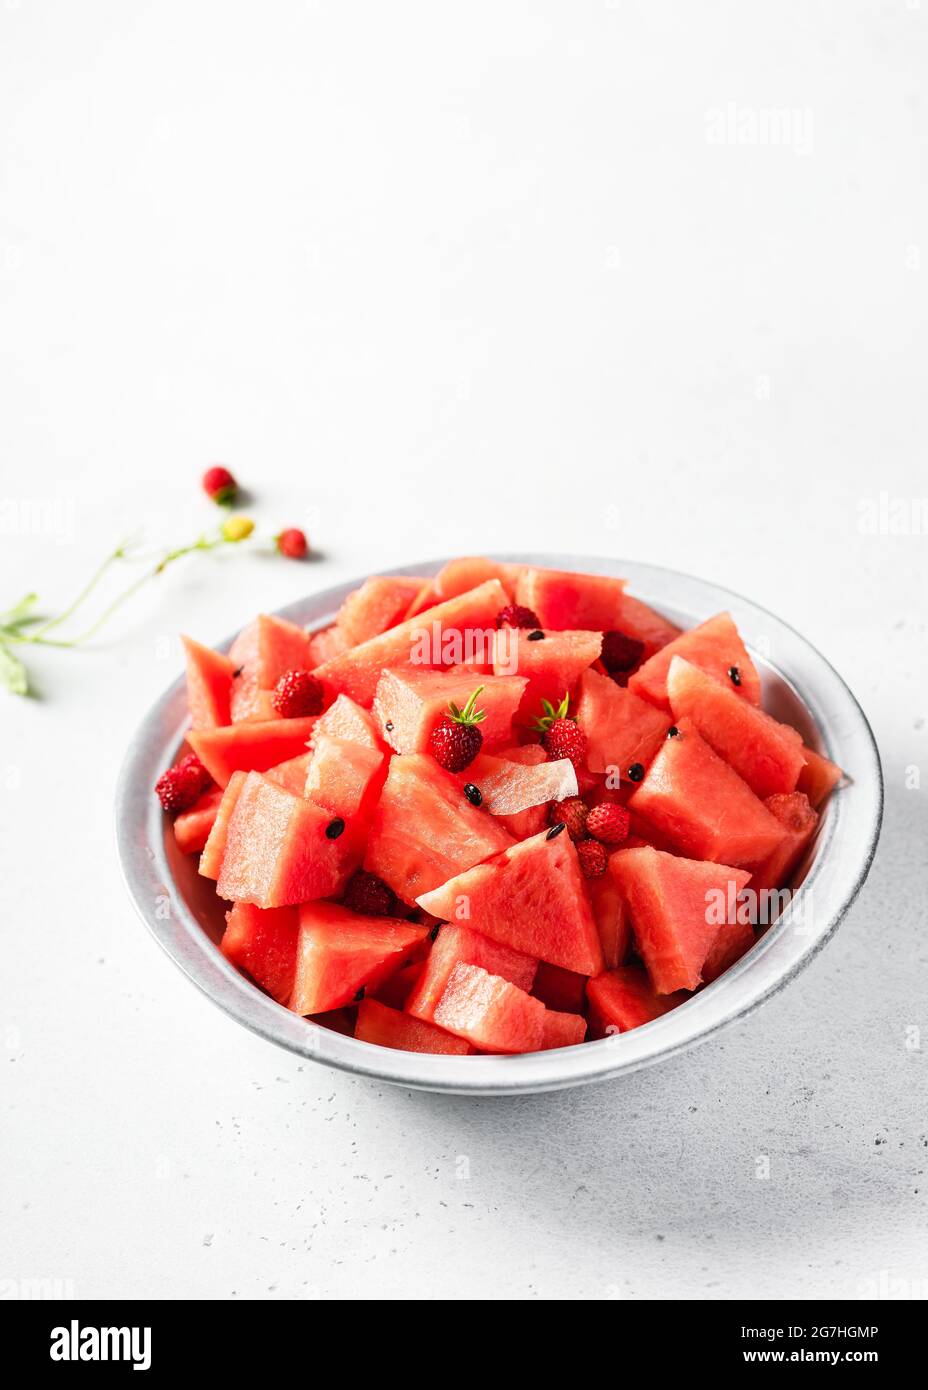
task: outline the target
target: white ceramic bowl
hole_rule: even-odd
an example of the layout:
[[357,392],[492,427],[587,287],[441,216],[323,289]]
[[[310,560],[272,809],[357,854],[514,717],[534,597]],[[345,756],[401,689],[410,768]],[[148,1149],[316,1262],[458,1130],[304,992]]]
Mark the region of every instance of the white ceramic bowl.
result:
[[[180,855],[152,790],[158,775],[173,762],[187,726],[185,687],[180,677],[146,715],[127,752],[116,792],[117,849],[127,886],[141,919],[178,966],[216,1005],[259,1035],[295,1053],[341,1069],[409,1087],[466,1094],[495,1095],[539,1092],[617,1077],[677,1053],[748,1013],[788,983],[827,941],[841,921],[866,878],[878,840],[882,811],[882,780],[878,752],[869,725],[854,696],[828,662],[792,628],[751,602],[705,581],[665,569],[605,558],[524,554],[495,558],[627,578],[629,590],[687,628],[726,608],[732,614],[762,674],[765,708],[799,728],[806,740],[840,764],[849,776],[825,808],[817,838],[795,880],[799,887],[786,911],[747,955],[718,980],[671,1013],[632,1032],[573,1047],[520,1056],[449,1057],[390,1050],[338,1034],[287,1011],[234,970],[217,949],[226,906],[216,897],[213,884],[196,873],[196,857]],[[316,629],[330,622],[343,599],[359,580],[320,592],[282,610],[280,615]],[[445,560],[405,566],[408,573],[426,576],[436,573]]]

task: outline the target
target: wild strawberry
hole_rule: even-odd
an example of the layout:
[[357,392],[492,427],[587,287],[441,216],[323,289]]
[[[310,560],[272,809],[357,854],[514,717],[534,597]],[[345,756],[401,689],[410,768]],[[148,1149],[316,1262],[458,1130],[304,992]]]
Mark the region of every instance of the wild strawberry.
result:
[[280,677],[274,690],[272,704],[277,713],[284,718],[296,718],[314,715],[321,713],[324,701],[324,690],[321,682],[309,672],[302,670],[291,670]]
[[343,896],[343,905],[351,910],[365,915],[388,916],[392,914],[396,904],[396,897],[392,890],[384,881],[374,874],[358,869],[349,880]]
[[530,609],[524,606],[516,604],[510,604],[500,610],[496,617],[495,624],[498,629],[505,627],[525,629],[540,629],[540,623],[535,613]]
[[600,659],[603,665],[610,674],[630,672],[639,664],[645,650],[644,643],[617,630],[610,630],[603,633],[603,643]]
[[161,775],[155,786],[155,791],[164,810],[172,814],[177,814],[187,810],[193,805],[212,782],[211,776],[195,754],[191,753],[186,755],[174,766]]
[[598,840],[589,839],[579,843],[576,847],[581,869],[585,878],[592,879],[600,876],[605,872],[607,865],[607,856],[604,847]]
[[232,503],[235,499],[238,489],[236,481],[230,471],[222,466],[216,465],[207,469],[202,478],[202,486],[209,497],[219,505],[227,505]]
[[279,553],[288,558],[301,559],[305,557],[308,551],[308,542],[305,534],[300,528],[286,528],[275,537],[275,542]]
[[535,729],[543,734],[542,745],[545,749],[549,762],[567,757],[578,771],[585,771],[586,751],[586,737],[573,718],[568,717],[569,697],[567,693],[556,709],[547,699],[542,699],[543,715],[536,720]]
[[249,518],[242,516],[231,516],[221,524],[221,532],[224,539],[229,542],[236,543],[246,539],[251,535],[255,528],[255,523]]
[[449,704],[449,715],[442,716],[431,732],[429,740],[429,750],[440,766],[451,772],[460,772],[471,764],[481,749],[483,740],[482,734],[476,726],[487,716],[485,711],[476,709],[476,700],[484,687],[480,685],[470,697],[461,711],[453,702]]
[[567,829],[569,836],[575,841],[580,841],[586,838],[587,831],[586,826],[589,810],[580,797],[570,797],[561,801],[553,802],[549,805],[549,824],[554,825],[562,822]]
[[619,804],[602,803],[590,810],[586,824],[587,833],[604,844],[615,845],[624,842],[628,835],[630,826],[630,815],[627,809]]

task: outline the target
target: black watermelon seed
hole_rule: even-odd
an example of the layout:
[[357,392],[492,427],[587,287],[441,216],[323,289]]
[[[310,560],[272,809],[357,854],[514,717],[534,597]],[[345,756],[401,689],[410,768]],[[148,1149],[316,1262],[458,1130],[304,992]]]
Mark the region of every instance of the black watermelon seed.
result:
[[667,737],[670,738],[677,737],[679,734],[679,729],[674,725],[668,729]]
[[392,732],[394,727],[393,721],[387,721],[385,725],[385,732]]
[[464,785],[464,793],[468,800],[473,806],[478,807],[482,804],[483,799],[482,794],[477,786],[471,782]]
[[339,818],[334,818],[327,826],[325,832],[326,837],[331,840],[337,839],[343,832],[345,828],[345,823],[343,819]]
[[365,986],[362,986],[357,992],[354,998],[354,1002],[359,1002],[363,1000],[365,996]]
[[535,630],[529,633],[526,640],[533,641],[544,640],[545,636],[544,632],[540,630]]
[[546,840],[551,840],[560,834],[565,829],[565,825],[563,822],[559,822],[552,827],[547,833]]
[[242,675],[244,669],[243,666],[240,666],[234,670],[233,675],[234,680],[238,678]]
[[438,936],[442,923],[439,922],[433,927],[429,933],[429,939],[433,944]]
[[642,781],[645,775],[645,767],[640,763],[633,763],[628,770],[628,775],[629,779],[636,783]]
[[741,685],[741,675],[738,666],[731,666],[728,671],[729,677],[734,685],[737,687]]

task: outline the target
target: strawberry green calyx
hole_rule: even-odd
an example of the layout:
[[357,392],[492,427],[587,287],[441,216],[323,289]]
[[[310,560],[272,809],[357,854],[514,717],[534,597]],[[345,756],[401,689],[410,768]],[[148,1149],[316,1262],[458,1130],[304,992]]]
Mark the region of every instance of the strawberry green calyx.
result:
[[449,718],[454,722],[465,726],[478,724],[486,718],[486,711],[476,709],[476,700],[485,687],[480,685],[472,694],[467,701],[463,709],[459,709],[454,702],[449,702]]
[[547,733],[553,724],[558,721],[569,718],[568,712],[569,708],[569,693],[566,693],[557,708],[548,699],[542,699],[543,714],[536,718],[533,728],[536,732]]

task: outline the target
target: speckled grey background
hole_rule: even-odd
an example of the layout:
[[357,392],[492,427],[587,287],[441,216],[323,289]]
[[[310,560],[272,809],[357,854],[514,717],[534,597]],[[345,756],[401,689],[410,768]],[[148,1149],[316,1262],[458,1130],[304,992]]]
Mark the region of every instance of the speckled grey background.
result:
[[[447,7],[290,4],[269,17],[242,3],[122,5],[24,2],[0,7],[0,522],[0,600],[34,587],[61,604],[116,538],[144,520],[151,540],[182,541],[213,519],[194,487],[201,467],[222,458],[251,485],[260,524],[306,523],[324,558],[303,568],[240,553],[172,572],[93,653],[49,655],[33,663],[43,700],[0,703],[0,920],[3,924],[1,1290],[165,1297],[863,1297],[928,1294],[926,1057],[926,572],[924,435],[926,196],[919,168],[928,14],[908,4],[634,5]],[[109,822],[116,771],[137,718],[178,669],[177,627],[208,640],[312,587],[446,551],[529,547],[631,556],[695,572],[744,592],[799,627],[834,662],[863,702],[881,746],[888,791],[883,839],[869,883],[831,945],[783,995],[713,1043],[623,1083],[526,1100],[459,1101],[381,1088],[299,1062],[239,1030],[187,985],[136,922],[115,869]],[[750,140],[765,110],[796,112],[781,144]],[[735,140],[713,135],[734,102]]]

